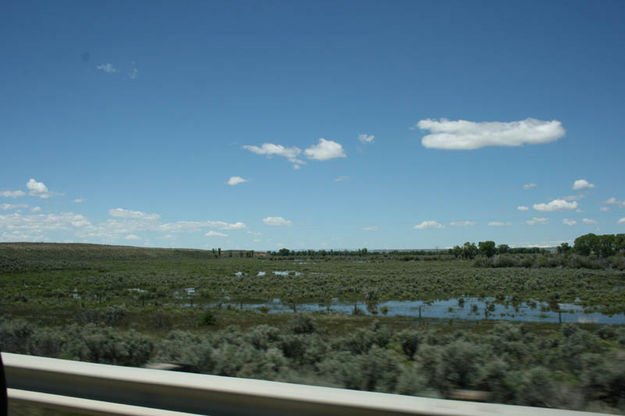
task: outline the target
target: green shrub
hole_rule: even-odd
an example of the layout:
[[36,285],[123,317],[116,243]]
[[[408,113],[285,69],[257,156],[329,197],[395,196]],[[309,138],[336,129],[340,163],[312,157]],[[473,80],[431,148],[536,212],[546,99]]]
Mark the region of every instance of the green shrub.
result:
[[214,313],[210,310],[205,310],[207,311],[204,311],[200,319],[199,324],[203,326],[212,326],[216,325],[217,321],[217,319]]
[[316,332],[316,325],[314,319],[310,315],[306,314],[296,314],[291,320],[289,324],[289,328],[292,333],[297,334],[310,334]]

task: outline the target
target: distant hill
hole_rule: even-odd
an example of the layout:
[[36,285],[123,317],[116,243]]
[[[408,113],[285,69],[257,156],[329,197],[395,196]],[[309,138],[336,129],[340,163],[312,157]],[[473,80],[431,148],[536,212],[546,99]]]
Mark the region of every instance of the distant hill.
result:
[[46,269],[53,268],[61,263],[71,263],[75,265],[79,263],[103,262],[115,260],[148,260],[153,259],[170,260],[194,258],[201,259],[213,259],[219,257],[250,257],[257,254],[252,251],[230,250],[211,250],[168,248],[154,248],[110,245],[75,243],[0,243],[0,271],[19,270],[25,268]]

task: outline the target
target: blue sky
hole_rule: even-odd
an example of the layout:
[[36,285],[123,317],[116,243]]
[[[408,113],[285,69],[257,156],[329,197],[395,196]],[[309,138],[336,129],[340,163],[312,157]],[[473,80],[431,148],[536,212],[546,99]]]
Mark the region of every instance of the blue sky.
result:
[[513,245],[555,245],[585,233],[625,233],[625,146],[622,123],[625,112],[625,2],[540,1],[252,2],[35,2],[3,2],[0,19],[0,241],[64,241],[173,247],[273,249],[282,248],[432,248],[488,239]]

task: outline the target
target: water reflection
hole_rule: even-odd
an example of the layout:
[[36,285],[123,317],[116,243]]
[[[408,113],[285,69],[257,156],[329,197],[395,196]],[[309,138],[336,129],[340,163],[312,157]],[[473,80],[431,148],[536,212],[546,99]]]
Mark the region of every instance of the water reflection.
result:
[[584,312],[583,306],[576,304],[559,304],[559,311],[555,311],[546,303],[532,301],[515,304],[494,303],[492,299],[465,298],[459,299],[450,299],[427,302],[421,301],[393,301],[381,302],[371,309],[362,302],[351,303],[339,302],[335,298],[329,304],[304,303],[300,304],[284,303],[279,299],[274,299],[266,303],[241,303],[234,305],[223,304],[219,306],[248,310],[261,310],[267,313],[292,313],[295,309],[299,312],[326,312],[344,314],[352,314],[356,306],[362,314],[371,315],[373,310],[382,316],[406,316],[420,318],[458,319],[481,320],[485,319],[532,322],[567,322],[613,324],[625,324],[625,314],[608,315],[597,312]]

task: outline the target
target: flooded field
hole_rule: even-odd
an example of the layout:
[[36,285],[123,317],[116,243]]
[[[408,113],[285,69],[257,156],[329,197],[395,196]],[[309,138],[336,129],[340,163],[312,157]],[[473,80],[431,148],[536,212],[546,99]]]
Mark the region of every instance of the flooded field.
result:
[[388,301],[379,303],[376,307],[372,308],[361,302],[350,303],[340,302],[335,297],[330,304],[325,305],[313,303],[294,304],[282,302],[279,298],[266,303],[212,304],[211,307],[250,310],[273,314],[301,312],[320,313],[355,314],[373,315],[394,316],[405,316],[417,318],[458,319],[481,320],[485,319],[526,322],[560,322],[612,324],[625,324],[625,314],[616,314],[610,315],[597,312],[584,311],[583,307],[577,304],[563,303],[559,304],[559,310],[551,310],[548,304],[539,302],[520,303],[515,305],[510,303],[506,304],[494,303],[492,299],[481,300],[477,298],[468,298],[431,301]]

